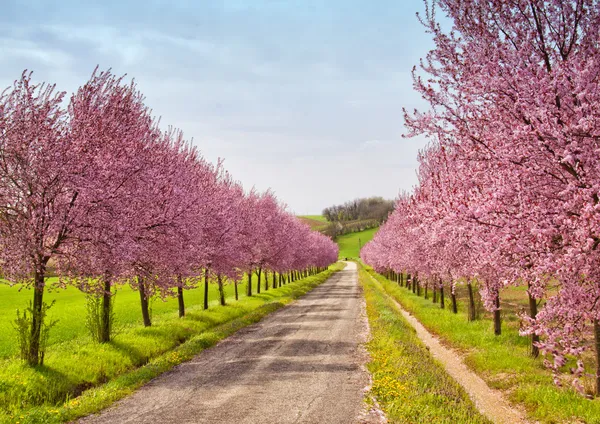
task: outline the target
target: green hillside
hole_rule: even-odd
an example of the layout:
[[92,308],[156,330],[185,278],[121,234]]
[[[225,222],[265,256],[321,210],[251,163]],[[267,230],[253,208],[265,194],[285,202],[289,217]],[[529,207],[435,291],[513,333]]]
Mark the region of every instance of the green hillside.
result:
[[373,228],[364,231],[338,236],[336,241],[339,246],[339,258],[359,258],[359,246],[363,246],[372,239],[378,228]]

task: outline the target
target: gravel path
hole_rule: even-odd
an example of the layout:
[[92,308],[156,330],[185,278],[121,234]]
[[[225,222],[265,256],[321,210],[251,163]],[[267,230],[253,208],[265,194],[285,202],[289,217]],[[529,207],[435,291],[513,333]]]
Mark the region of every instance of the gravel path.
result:
[[449,375],[455,379],[466,391],[481,413],[496,424],[516,424],[529,423],[522,412],[512,407],[499,391],[491,389],[483,380],[466,366],[456,352],[443,346],[415,317],[408,312],[392,297],[388,296],[394,303],[403,316],[415,330],[419,338],[428,348],[432,356],[444,366]]
[[356,264],[349,262],[347,268],[335,274],[327,281],[294,303],[272,314],[257,324],[247,327],[186,363],[152,381],[132,395],[98,415],[84,418],[82,423],[270,423],[291,423],[348,424],[358,422],[377,422],[363,411],[363,392],[370,380],[362,365],[366,359],[361,345],[366,339],[366,317],[361,313],[363,298],[357,279]]

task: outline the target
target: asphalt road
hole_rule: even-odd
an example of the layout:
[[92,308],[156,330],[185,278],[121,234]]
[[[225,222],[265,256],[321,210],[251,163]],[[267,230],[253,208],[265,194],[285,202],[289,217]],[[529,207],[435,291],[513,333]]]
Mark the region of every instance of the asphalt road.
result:
[[324,283],[302,298],[267,317],[259,323],[244,329],[188,362],[152,381],[134,394],[98,415],[85,418],[80,422],[89,423],[229,423],[243,424],[292,423],[346,424],[371,421],[363,417],[363,390],[369,383],[368,376],[362,367],[366,357],[360,345],[365,339],[367,332],[366,318],[361,312],[363,302],[357,278],[356,264],[350,262],[345,270],[337,273]]

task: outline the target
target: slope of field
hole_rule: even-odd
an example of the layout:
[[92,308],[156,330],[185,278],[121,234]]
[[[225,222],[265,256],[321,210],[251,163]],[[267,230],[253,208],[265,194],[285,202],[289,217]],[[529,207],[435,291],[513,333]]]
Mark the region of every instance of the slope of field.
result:
[[339,258],[358,258],[359,256],[360,247],[364,246],[366,243],[372,239],[378,228],[373,228],[368,230],[342,235],[337,237],[336,242],[339,247]]
[[318,231],[323,229],[327,227],[329,223],[323,216],[319,215],[305,215],[303,216],[298,216],[299,220],[310,226],[311,229]]

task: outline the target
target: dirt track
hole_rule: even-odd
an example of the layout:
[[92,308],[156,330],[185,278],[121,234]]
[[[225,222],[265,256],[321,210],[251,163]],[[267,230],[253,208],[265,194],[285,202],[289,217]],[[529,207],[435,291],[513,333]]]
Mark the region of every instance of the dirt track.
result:
[[134,394],[97,416],[91,416],[80,421],[86,423],[287,423],[339,423],[347,424],[368,420],[359,416],[362,412],[363,388],[369,384],[368,376],[361,366],[365,359],[360,343],[366,340],[366,319],[361,313],[362,298],[354,263],[349,263],[345,270],[337,273],[326,282],[293,304],[278,311],[257,324],[244,329],[188,362],[154,380]]

